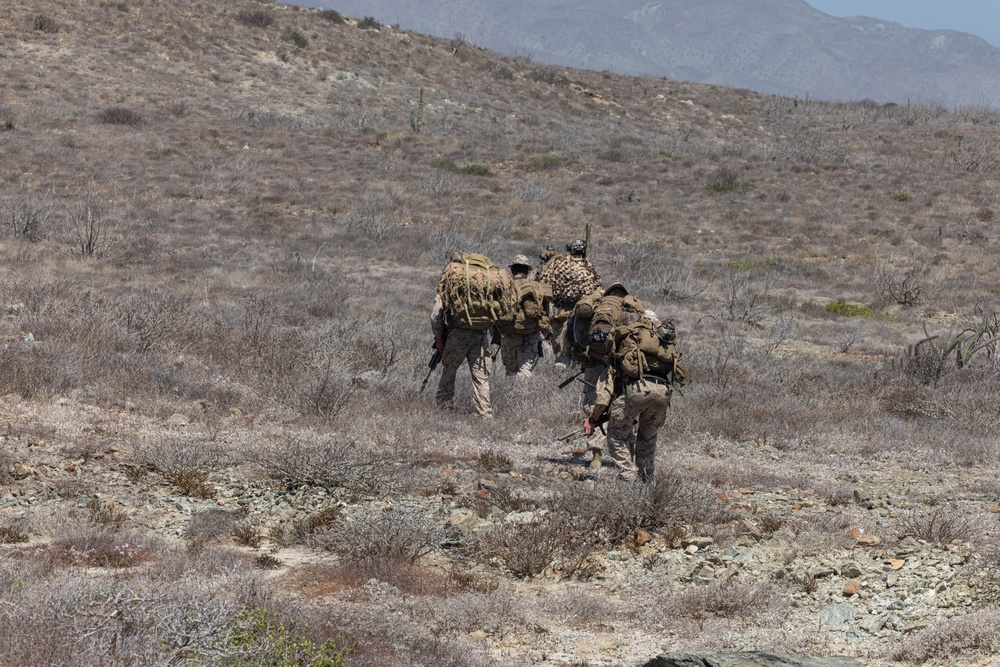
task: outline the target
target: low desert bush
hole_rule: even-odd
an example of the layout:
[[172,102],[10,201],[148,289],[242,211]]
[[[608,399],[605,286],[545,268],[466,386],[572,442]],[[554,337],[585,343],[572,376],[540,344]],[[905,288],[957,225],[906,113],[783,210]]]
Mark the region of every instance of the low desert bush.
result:
[[989,656],[994,657],[1000,653],[1000,613],[995,610],[983,610],[949,619],[934,626],[906,636],[896,647],[889,652],[891,659],[920,665],[940,661],[955,664],[962,663],[964,659],[979,656]]
[[300,49],[304,49],[308,46],[309,42],[308,38],[296,29],[289,26],[285,28],[282,34],[282,38],[286,41],[290,42]]
[[721,583],[695,587],[661,599],[657,606],[662,613],[671,618],[699,619],[709,617],[746,620],[753,619],[759,623],[776,622],[780,617],[787,604],[781,591],[771,582],[745,582],[734,580],[728,580]]
[[910,536],[930,544],[941,545],[967,541],[982,533],[979,520],[973,515],[967,512],[941,509],[928,512],[914,511],[900,514],[897,519],[897,528],[902,536]]
[[168,479],[184,494],[192,497],[203,498],[214,498],[215,492],[208,480],[211,473],[225,467],[231,463],[227,453],[214,443],[191,439],[179,438],[167,438],[155,443],[143,443],[136,446],[134,455],[137,464],[152,468]]
[[121,508],[110,498],[102,498],[92,497],[87,501],[86,505],[89,520],[96,525],[104,526],[112,530],[118,530],[123,527],[128,518],[127,511]]
[[460,166],[450,159],[441,158],[434,160],[430,163],[432,167],[445,170],[453,173],[478,176],[492,176],[493,174],[487,166],[473,164],[464,166]]
[[52,565],[115,568],[124,568],[131,567],[155,558],[158,550],[162,548],[158,540],[134,532],[130,533],[98,528],[73,532],[52,542],[45,553],[46,558]]
[[44,14],[37,14],[33,20],[33,25],[34,29],[47,33],[57,33],[60,29],[59,24],[52,18]]
[[556,168],[562,164],[562,157],[551,155],[547,155],[532,159],[524,167],[525,171],[530,173],[550,170]]
[[391,452],[376,450],[336,436],[324,440],[318,439],[291,438],[283,443],[275,443],[259,451],[257,461],[268,477],[284,483],[310,484],[326,488],[344,487],[356,489],[375,489],[390,486],[394,475],[394,460]]
[[593,549],[597,546],[590,524],[565,514],[550,514],[536,516],[526,523],[503,522],[484,535],[476,546],[478,557],[481,561],[494,564],[518,578],[526,578],[538,575],[551,566],[556,566],[565,576],[572,576],[580,570]]
[[14,523],[9,523],[5,525],[0,525],[0,544],[11,544],[27,542],[29,538],[27,531]]
[[319,15],[325,20],[336,25],[341,25],[345,23],[344,16],[335,10],[328,9],[326,10],[320,10]]
[[[512,590],[505,588],[499,588],[493,592],[485,593],[466,592],[454,596],[448,599],[448,604],[436,608],[429,621],[431,633],[436,637],[456,636],[480,630],[497,639],[502,640],[513,632],[524,627],[528,622],[527,612],[520,597]],[[465,663],[453,662],[448,664],[460,665]]]
[[715,491],[704,483],[673,472],[659,472],[653,483],[641,485],[613,481],[600,483],[591,488],[578,485],[569,488],[551,502],[553,510],[570,513],[586,525],[592,525],[594,536],[605,544],[617,545],[631,540],[637,529],[671,533],[682,524],[698,528],[706,528],[728,520],[728,512],[715,500]]
[[274,15],[269,11],[262,9],[245,9],[238,12],[236,16],[238,21],[250,27],[262,28],[266,28],[270,26],[274,23]]
[[357,27],[364,30],[379,30],[383,25],[373,17],[367,16],[357,22]]
[[722,167],[716,173],[711,181],[705,185],[705,189],[711,192],[722,193],[742,193],[749,189],[749,185],[741,180],[738,171],[728,167]]
[[371,558],[396,558],[413,563],[436,548],[443,540],[443,531],[428,518],[416,512],[399,509],[391,509],[386,511],[368,510],[349,518],[343,517],[331,530],[313,535],[310,542],[313,546],[338,554],[345,560],[356,561]]
[[294,620],[280,620],[278,615],[262,607],[246,608],[236,616],[226,634],[221,653],[226,657],[225,664],[249,667],[264,664],[279,667],[292,667],[296,665],[309,665],[317,667],[339,667],[345,664],[346,657],[354,651],[350,648],[337,648],[336,642],[330,639],[317,646],[314,642],[300,634],[299,624]]
[[220,509],[208,509],[194,515],[187,527],[184,534],[187,539],[197,542],[219,541],[229,536],[244,518],[244,514],[240,512]]
[[143,118],[140,113],[126,107],[116,106],[111,107],[107,107],[98,112],[98,121],[105,124],[132,126],[137,126],[142,124]]
[[871,317],[876,313],[870,308],[860,303],[846,302],[843,298],[826,304],[822,307],[826,312],[843,317],[859,317],[864,318]]

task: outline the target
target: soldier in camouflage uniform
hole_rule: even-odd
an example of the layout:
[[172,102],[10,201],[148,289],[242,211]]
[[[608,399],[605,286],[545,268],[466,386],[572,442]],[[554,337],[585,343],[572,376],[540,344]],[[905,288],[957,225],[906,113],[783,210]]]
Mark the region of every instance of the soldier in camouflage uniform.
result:
[[497,327],[513,320],[518,308],[518,290],[508,272],[494,265],[490,259],[481,253],[453,253],[441,274],[430,321],[436,348],[442,355],[442,371],[437,394],[437,402],[441,405],[450,407],[454,397],[456,374],[463,362],[468,364],[472,377],[474,406],[479,415],[486,418],[492,417],[490,398],[489,376],[492,370],[494,333]]
[[565,347],[565,325],[577,301],[583,296],[601,288],[600,278],[586,257],[586,243],[582,240],[577,240],[565,246],[569,254],[552,254],[546,262],[540,266],[536,272],[536,279],[551,285],[553,292],[552,307],[550,317],[551,338],[554,352],[557,356],[556,362],[564,367],[571,363],[571,357]]
[[541,310],[540,317],[532,317],[526,312],[527,308],[522,305],[513,323],[500,327],[501,335],[501,356],[508,375],[516,375],[520,377],[530,377],[541,356],[542,338],[549,330],[548,312],[550,290],[548,286],[533,280],[531,262],[525,255],[518,255],[509,266],[510,272],[517,286],[531,285],[541,298],[541,302],[534,304],[535,310]]
[[[584,422],[584,433],[592,437],[596,434],[593,425],[605,411],[610,410],[606,440],[609,454],[621,480],[651,482],[654,478],[656,449],[659,429],[666,421],[667,410],[670,406],[672,391],[669,381],[651,374],[639,379],[630,378],[613,362],[606,366],[598,379],[593,408]],[[643,316],[649,319],[654,328],[662,326],[653,311],[646,311]]]
[[436,397],[437,403],[443,407],[451,407],[454,396],[457,371],[463,362],[467,363],[472,377],[473,400],[476,413],[485,418],[492,418],[489,379],[493,364],[490,349],[492,337],[491,330],[484,331],[449,328],[445,334],[446,326],[445,309],[441,295],[436,295],[431,315],[431,328],[435,338],[436,349],[442,353],[441,363],[442,371]]

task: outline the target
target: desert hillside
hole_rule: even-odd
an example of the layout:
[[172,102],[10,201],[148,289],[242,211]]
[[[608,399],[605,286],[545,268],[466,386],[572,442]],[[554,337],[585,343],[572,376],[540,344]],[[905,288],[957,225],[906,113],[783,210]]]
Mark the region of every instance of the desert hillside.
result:
[[446,0],[430,3],[419,0],[304,0],[303,5],[331,8],[444,38],[462,34],[467,41],[502,53],[528,55],[539,62],[647,76],[661,76],[811,99],[936,103],[950,107],[976,105],[1000,106],[1000,50],[975,35],[948,30],[922,30],[868,17],[837,18],[816,10],[804,0],[715,0],[706,3],[683,0],[623,0],[613,3],[596,0],[558,0],[528,3],[517,0]]
[[[823,657],[848,656],[870,667],[930,664],[988,666],[1000,650],[1000,502],[996,343],[1000,294],[997,131],[1000,115],[977,108],[813,102],[665,79],[556,68],[385,26],[370,18],[247,0],[11,0],[0,15],[0,258],[0,666],[12,665],[588,665],[641,666],[660,653],[762,651]],[[557,389],[565,376],[547,359],[527,381],[492,375],[494,420],[477,419],[463,368],[455,411],[442,411],[421,387],[431,350],[429,315],[438,276],[452,250],[483,252],[500,264],[579,238],[592,229],[591,257],[604,282],[621,281],[662,317],[674,319],[691,384],[673,399],[652,485],[622,483],[555,438],[580,425],[580,385]]]

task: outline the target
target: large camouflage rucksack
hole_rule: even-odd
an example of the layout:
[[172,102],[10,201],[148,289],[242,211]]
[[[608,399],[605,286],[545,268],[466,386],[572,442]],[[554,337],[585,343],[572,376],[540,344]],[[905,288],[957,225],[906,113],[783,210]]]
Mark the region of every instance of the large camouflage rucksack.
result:
[[583,357],[603,363],[607,363],[614,344],[614,331],[619,325],[636,318],[643,312],[644,308],[640,300],[631,295],[622,296],[606,295],[597,290],[585,296],[578,301],[573,311],[571,331],[572,340],[579,357]]
[[486,330],[495,324],[512,321],[516,313],[518,301],[518,292],[509,273],[493,264],[489,258],[481,254],[455,252],[442,273],[437,289],[446,310],[448,326],[470,330]]
[[601,288],[600,277],[589,263],[583,260],[577,259],[568,254],[555,254],[538,268],[535,275],[536,279],[551,286],[553,294],[553,304],[557,310],[571,310],[576,303],[581,297]]
[[623,374],[629,378],[638,379],[654,378],[665,382],[673,388],[678,389],[686,383],[687,377],[686,372],[679,362],[680,356],[675,347],[676,337],[674,325],[669,321],[656,327],[652,321],[646,317],[642,317],[632,322],[615,327],[614,336],[614,347],[610,357]]
[[519,299],[516,316],[506,330],[519,335],[527,335],[541,331],[547,333],[550,329],[547,307],[552,295],[551,288],[546,284],[537,280],[523,279],[515,279],[514,284],[518,291]]

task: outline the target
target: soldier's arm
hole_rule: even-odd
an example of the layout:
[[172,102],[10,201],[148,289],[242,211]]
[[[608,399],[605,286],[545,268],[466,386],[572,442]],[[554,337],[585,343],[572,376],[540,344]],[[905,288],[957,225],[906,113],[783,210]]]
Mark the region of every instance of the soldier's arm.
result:
[[440,295],[436,295],[430,318],[431,329],[434,335],[435,341],[435,347],[438,352],[443,352],[445,343],[445,309]]
[[590,415],[584,421],[583,427],[586,435],[591,435],[598,424],[602,423],[602,417],[607,411],[613,399],[613,391],[614,383],[613,372],[610,368],[606,367],[597,380],[595,405]]

